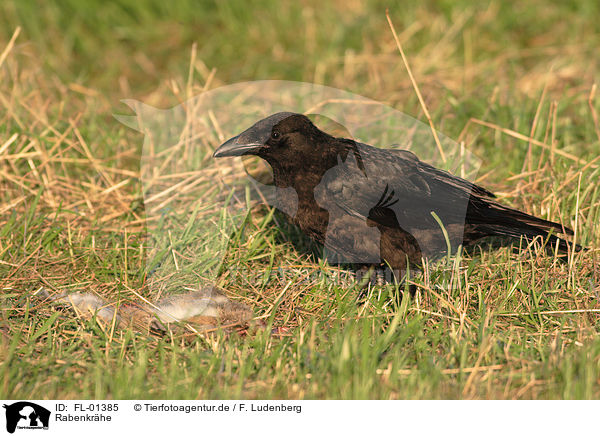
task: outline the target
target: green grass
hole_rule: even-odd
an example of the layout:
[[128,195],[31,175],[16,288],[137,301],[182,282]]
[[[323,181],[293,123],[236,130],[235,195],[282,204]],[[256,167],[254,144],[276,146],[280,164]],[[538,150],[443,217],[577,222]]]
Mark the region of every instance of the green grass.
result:
[[[526,3],[425,2],[417,6],[382,2],[282,3],[262,0],[260,6],[238,8],[222,2],[178,2],[172,5],[154,0],[133,2],[63,1],[53,4],[11,0],[0,4],[0,55],[18,25],[23,29],[0,69],[0,397],[7,398],[470,398],[600,399],[599,277],[600,169],[600,128],[594,118],[600,104],[589,96],[600,68],[597,1],[581,1],[576,5],[538,0]],[[478,182],[500,193],[501,202],[577,228],[577,241],[591,248],[562,263],[536,245],[495,249],[484,246],[429,266],[425,275],[414,279],[420,290],[413,300],[396,301],[394,286],[377,287],[358,304],[359,286],[326,279],[337,270],[311,258],[288,241],[298,239],[294,229],[278,229],[270,212],[253,200],[242,210],[245,226],[215,208],[222,235],[205,246],[188,214],[196,203],[161,221],[149,220],[147,232],[139,167],[143,136],[117,122],[111,114],[128,112],[119,100],[132,97],[160,107],[170,107],[203,90],[243,80],[270,79],[301,80],[341,88],[379,100],[421,120],[425,120],[385,19],[387,6],[438,131],[461,142],[483,160]],[[182,269],[168,285],[174,288],[209,270],[219,272],[210,277],[233,298],[251,306],[268,327],[242,335],[218,333],[210,337],[154,336],[130,330],[114,331],[31,297],[42,285],[54,290],[94,291],[113,301],[136,301],[134,292],[154,298],[153,280],[174,270],[174,255],[164,252],[160,263],[148,265],[148,235],[161,226],[173,229]],[[198,151],[198,165],[216,144],[214,139]],[[558,149],[591,164],[587,165],[556,153]]]

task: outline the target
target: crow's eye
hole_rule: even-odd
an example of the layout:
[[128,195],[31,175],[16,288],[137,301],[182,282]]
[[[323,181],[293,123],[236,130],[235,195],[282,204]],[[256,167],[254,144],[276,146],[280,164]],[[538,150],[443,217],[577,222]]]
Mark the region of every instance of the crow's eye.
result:
[[274,131],[271,133],[271,137],[274,139],[279,139],[280,137],[280,133],[276,131]]

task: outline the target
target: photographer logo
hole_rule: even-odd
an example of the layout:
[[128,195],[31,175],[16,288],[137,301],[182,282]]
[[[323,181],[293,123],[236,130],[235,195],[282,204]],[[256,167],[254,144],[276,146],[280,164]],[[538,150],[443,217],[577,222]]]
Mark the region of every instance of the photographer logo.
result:
[[21,401],[8,405],[4,405],[6,417],[6,429],[10,434],[14,433],[16,429],[26,429],[30,430],[35,429],[48,429],[50,416],[51,412],[45,408],[34,403],[25,401]]

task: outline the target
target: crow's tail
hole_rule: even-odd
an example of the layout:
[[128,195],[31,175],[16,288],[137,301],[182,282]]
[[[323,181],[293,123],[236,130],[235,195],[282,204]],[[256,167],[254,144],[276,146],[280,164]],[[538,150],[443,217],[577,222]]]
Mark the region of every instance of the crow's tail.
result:
[[555,235],[560,234],[570,236],[574,234],[573,230],[558,223],[539,218],[492,201],[477,198],[469,203],[469,207],[467,211],[467,222],[475,226],[476,232],[482,236],[506,236],[516,238],[525,237],[529,240],[539,236],[548,242],[551,247],[558,245],[559,251],[564,252],[574,249],[579,252],[583,247]]

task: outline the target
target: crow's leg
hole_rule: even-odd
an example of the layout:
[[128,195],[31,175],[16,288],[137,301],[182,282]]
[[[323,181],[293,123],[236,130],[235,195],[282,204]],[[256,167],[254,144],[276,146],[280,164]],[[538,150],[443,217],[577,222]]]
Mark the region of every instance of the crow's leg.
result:
[[394,285],[396,283],[399,291],[399,298],[406,291],[408,290],[412,298],[416,294],[417,286],[409,282],[409,279],[422,274],[421,270],[415,269],[408,270],[406,269],[393,269],[386,265],[362,265],[355,271],[355,279],[361,289],[357,298],[360,301],[365,299],[368,295],[370,290],[377,286]]

